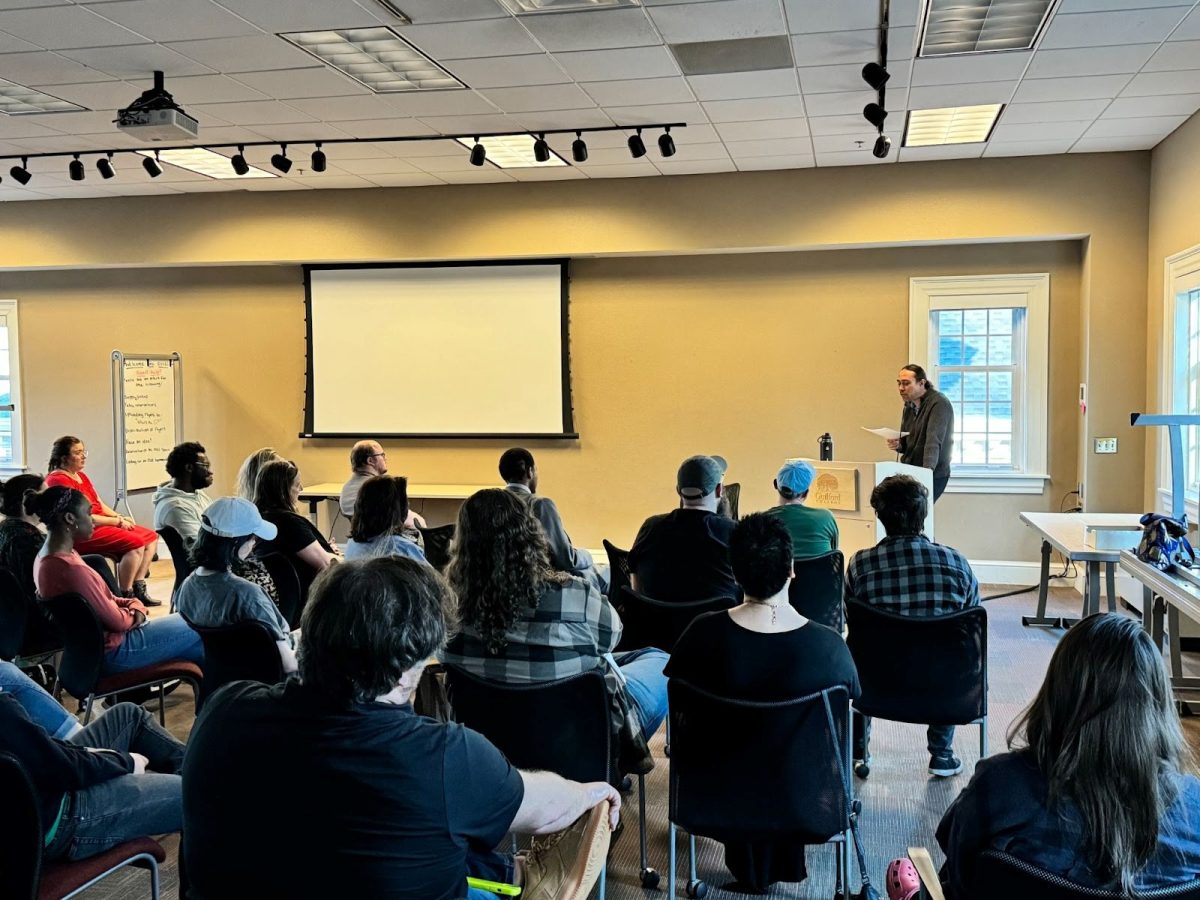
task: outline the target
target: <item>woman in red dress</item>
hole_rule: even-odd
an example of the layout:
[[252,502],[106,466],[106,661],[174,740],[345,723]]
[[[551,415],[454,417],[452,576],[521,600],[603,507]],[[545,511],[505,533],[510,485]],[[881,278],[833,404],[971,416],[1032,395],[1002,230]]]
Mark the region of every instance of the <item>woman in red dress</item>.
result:
[[148,595],[146,581],[155,552],[158,536],[154,531],[139,525],[130,517],[123,516],[100,500],[89,478],[83,471],[87,457],[87,451],[82,441],[75,436],[64,436],[54,442],[49,463],[49,472],[45,481],[46,487],[61,486],[81,491],[91,503],[91,516],[96,528],[91,538],[74,546],[80,554],[100,554],[117,560],[118,583],[123,595],[135,597],[146,606],[162,605]]

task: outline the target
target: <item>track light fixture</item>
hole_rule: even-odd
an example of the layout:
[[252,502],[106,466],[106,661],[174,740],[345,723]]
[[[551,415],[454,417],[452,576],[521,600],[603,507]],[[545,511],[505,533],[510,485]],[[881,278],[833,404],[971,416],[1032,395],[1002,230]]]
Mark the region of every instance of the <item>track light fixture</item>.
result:
[[287,143],[280,143],[280,152],[272,155],[270,159],[272,166],[282,173],[287,174],[292,167],[293,163],[287,156]]
[[110,150],[105,157],[101,157],[97,160],[96,167],[102,178],[106,180],[115,177],[115,170],[112,163],[113,154]]
[[878,103],[869,103],[863,108],[863,117],[878,130],[882,129],[888,113],[884,107]]
[[486,149],[480,141],[478,136],[474,137],[475,145],[471,148],[469,158],[470,164],[477,167],[483,166],[486,161]]
[[872,89],[877,91],[885,85],[890,78],[890,74],[885,67],[885,66],[877,62],[868,62],[862,69],[862,78]]
[[647,151],[641,135],[642,128],[637,128],[636,133],[628,138],[628,145],[632,158],[637,159],[645,156]]
[[28,162],[27,157],[21,157],[21,166],[14,165],[10,170],[10,174],[12,178],[22,185],[27,185],[32,177],[27,168]]
[[890,138],[881,133],[878,137],[874,145],[872,152],[874,157],[881,159],[886,158],[889,153],[891,145]]
[[72,181],[83,181],[85,177],[85,169],[83,164],[79,157],[79,154],[75,154],[73,159],[69,165],[69,176]]
[[231,163],[233,170],[239,177],[247,174],[250,168],[244,156],[244,145],[237,145],[238,152],[231,158]]
[[143,159],[142,166],[152,179],[160,176],[163,171],[159,162],[159,151],[155,149],[155,154],[154,158],[146,157]]
[[582,163],[587,161],[588,157],[588,151],[587,146],[583,139],[580,131],[575,131],[576,138],[572,143],[572,158],[577,163]]
[[670,127],[666,126],[663,134],[658,139],[658,144],[660,155],[666,159],[675,155],[676,151],[675,143],[670,133]]
[[550,158],[550,149],[543,132],[543,134],[539,134],[538,138],[533,145],[533,153],[535,161],[542,163],[548,162]]
[[310,167],[313,172],[322,173],[326,171],[327,167],[327,156],[321,148],[321,142],[317,142],[314,150],[311,156],[311,163]]

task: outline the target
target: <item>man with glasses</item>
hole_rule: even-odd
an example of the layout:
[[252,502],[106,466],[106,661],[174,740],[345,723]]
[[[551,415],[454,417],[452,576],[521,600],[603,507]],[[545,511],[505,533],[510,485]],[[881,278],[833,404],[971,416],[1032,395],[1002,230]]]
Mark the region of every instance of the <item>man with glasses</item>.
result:
[[[387,455],[379,443],[372,440],[364,440],[356,443],[351,449],[350,456],[352,475],[342,488],[339,500],[340,512],[348,519],[353,516],[355,503],[363,483],[369,478],[386,474],[388,470]],[[410,509],[405,525],[406,532],[426,525],[425,520]],[[416,532],[407,536],[416,539]]]
[[166,469],[172,480],[161,485],[153,494],[155,531],[171,526],[180,536],[189,549],[197,538],[201,525],[201,516],[212,502],[212,498],[203,491],[213,484],[213,471],[204,446],[196,442],[185,442],[175,447],[167,457]]

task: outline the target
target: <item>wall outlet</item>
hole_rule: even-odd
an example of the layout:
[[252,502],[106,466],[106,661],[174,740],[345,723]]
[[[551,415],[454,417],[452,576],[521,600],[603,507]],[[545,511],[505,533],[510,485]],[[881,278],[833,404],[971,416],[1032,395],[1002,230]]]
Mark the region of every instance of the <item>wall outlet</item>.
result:
[[1105,438],[1094,438],[1094,452],[1098,454],[1116,454],[1118,450],[1118,440],[1115,436]]

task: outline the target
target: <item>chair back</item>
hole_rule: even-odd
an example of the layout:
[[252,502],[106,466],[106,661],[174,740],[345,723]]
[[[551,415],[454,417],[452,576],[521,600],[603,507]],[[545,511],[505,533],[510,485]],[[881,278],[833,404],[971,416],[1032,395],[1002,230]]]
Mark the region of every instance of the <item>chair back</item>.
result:
[[231,625],[212,628],[199,626],[188,620],[189,626],[199,633],[204,646],[204,676],[197,702],[197,708],[220,687],[233,681],[250,680],[268,684],[276,684],[284,679],[281,657],[274,637],[264,624],[248,619]]
[[277,552],[270,552],[257,557],[266,569],[275,585],[279,601],[279,610],[292,629],[298,626],[303,608],[304,598],[296,570],[289,557]]
[[171,595],[173,601],[176,596],[181,585],[193,569],[182,537],[172,526],[165,526],[157,531],[168,549],[174,567],[175,577]]
[[610,597],[619,598],[621,590],[630,585],[630,572],[628,560],[629,551],[618,548],[607,540],[601,540],[608,559],[610,572],[609,580],[610,588],[609,592]]
[[730,518],[736,521],[739,519],[739,515],[740,483],[735,482],[724,485],[722,495],[727,507]]
[[670,653],[681,635],[696,617],[710,611],[730,609],[739,604],[735,598],[720,597],[684,602],[671,602],[656,600],[626,587],[623,594],[624,601],[621,605],[621,615],[624,627],[620,645],[633,649],[655,647]]
[[82,595],[74,592],[41,599],[62,637],[64,650],[58,670],[60,684],[74,697],[81,700],[91,694],[100,677],[105,654],[103,629],[93,610]]
[[840,550],[831,552],[814,558],[794,560],[794,576],[789,586],[789,601],[794,608],[807,618],[842,632],[845,622],[845,615],[843,602],[844,558]]
[[121,596],[121,591],[113,566],[109,558],[101,554],[83,554],[82,560],[99,575],[114,596]]
[[[1001,851],[986,850],[975,860],[970,896],[975,900],[1006,900],[1013,897],[1034,897],[1040,900],[1073,900],[1085,898],[1101,898],[1105,900],[1122,900],[1126,895],[1119,891],[1103,890],[1081,886]],[[1200,879],[1172,886],[1137,892],[1139,900],[1147,898],[1174,898],[1178,900],[1200,900]]]
[[37,897],[43,846],[43,834],[37,797],[34,786],[24,767],[16,757],[6,752],[0,752],[0,797],[4,797],[4,811],[0,818],[0,897],[16,900],[33,900]]
[[428,528],[418,528],[422,536],[426,560],[439,572],[443,573],[450,559],[450,547],[455,531],[455,523]]
[[11,661],[20,653],[24,640],[30,612],[30,604],[15,575],[9,570],[0,568],[0,660]]
[[546,770],[579,782],[610,781],[614,768],[614,747],[610,724],[609,701],[603,674],[598,669],[554,681],[529,684],[505,684],[481,678],[451,664],[446,664],[450,698],[456,721],[481,733],[503,752],[513,766],[523,770]]
[[[843,685],[807,696],[778,702],[758,702],[720,697],[674,677],[668,681],[671,744],[669,820],[692,833],[723,841],[796,841],[819,844],[848,829],[849,739],[849,693]],[[835,730],[831,733],[824,699],[829,698]]]
[[848,631],[847,643],[858,671],[862,692],[854,707],[863,714],[894,721],[932,725],[960,725],[977,721],[987,713],[987,613],[981,605],[938,616],[908,616],[876,609],[860,602],[846,603]]

